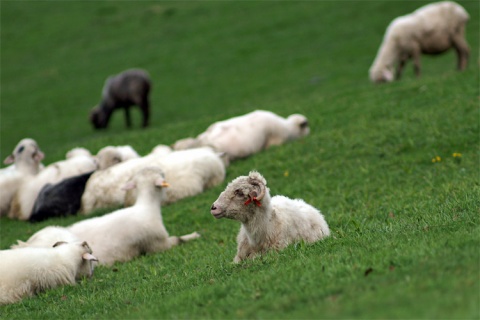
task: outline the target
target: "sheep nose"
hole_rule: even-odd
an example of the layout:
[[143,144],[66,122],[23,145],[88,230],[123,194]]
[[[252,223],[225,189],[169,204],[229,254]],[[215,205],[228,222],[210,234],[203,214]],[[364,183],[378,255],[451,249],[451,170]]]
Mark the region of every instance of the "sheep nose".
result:
[[216,210],[217,209],[214,203],[213,205],[212,203],[211,210]]

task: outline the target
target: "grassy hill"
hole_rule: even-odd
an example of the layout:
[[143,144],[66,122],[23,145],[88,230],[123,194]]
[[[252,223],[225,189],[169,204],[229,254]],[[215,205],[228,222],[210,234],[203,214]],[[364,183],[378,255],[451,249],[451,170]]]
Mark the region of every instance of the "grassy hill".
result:
[[[466,34],[472,50],[468,69],[461,73],[455,71],[456,59],[454,52],[434,57],[422,56],[422,78],[415,78],[410,63],[402,81],[376,86],[368,81],[368,72],[389,21],[399,15],[409,13],[426,2],[416,1],[214,1],[186,2],[165,1],[117,2],[1,1],[1,64],[0,159],[4,159],[20,139],[32,136],[46,153],[45,165],[64,158],[66,151],[80,145],[95,152],[105,145],[130,144],[142,155],[158,144],[170,144],[181,138],[198,134],[212,122],[259,109],[271,110],[283,116],[299,112],[309,117],[312,132],[306,139],[268,150],[229,166],[225,183],[202,194],[162,208],[165,225],[172,236],[198,231],[202,238],[167,252],[143,257],[111,268],[98,267],[92,280],[49,291],[16,304],[0,308],[0,319],[44,318],[436,318],[476,318],[480,317],[479,195],[479,5],[477,1],[459,1],[471,15]],[[322,210],[331,228],[333,237],[313,245],[295,244],[283,251],[237,265],[231,263],[236,251],[235,237],[240,225],[234,221],[214,220],[208,209],[229,180],[257,169],[265,176],[272,193],[301,198]],[[105,77],[131,67],[146,68],[153,78],[151,128],[140,130],[140,114],[134,110],[134,129],[126,130],[122,112],[115,113],[108,131],[94,131],[88,121],[89,110],[98,103]],[[83,218],[71,217],[32,224],[0,218],[0,248],[6,249],[19,238],[23,240],[47,225],[68,225]]]

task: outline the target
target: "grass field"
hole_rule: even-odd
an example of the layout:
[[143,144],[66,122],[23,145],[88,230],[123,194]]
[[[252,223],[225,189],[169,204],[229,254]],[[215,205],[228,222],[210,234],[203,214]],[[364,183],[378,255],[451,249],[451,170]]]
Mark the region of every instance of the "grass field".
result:
[[[367,74],[388,23],[395,17],[412,11],[426,2],[416,1],[104,1],[1,1],[1,69],[0,158],[4,160],[19,140],[27,136],[36,139],[45,153],[45,165],[64,158],[66,151],[80,145],[95,152],[105,145],[130,144],[143,155],[154,146],[201,133],[212,122],[259,109],[271,110],[283,116],[299,112],[309,117],[312,132],[306,139],[271,149],[244,160],[234,162],[228,169],[225,183],[202,194],[162,208],[165,225],[172,236],[198,231],[203,238],[163,253],[146,256],[110,268],[98,267],[93,278],[72,286],[61,287],[11,305],[0,307],[0,319],[206,318],[289,319],[337,318],[480,319],[480,268],[479,27],[479,1],[459,1],[471,15],[466,34],[472,50],[468,69],[461,73],[455,71],[456,59],[454,52],[422,59],[422,78],[414,78],[411,63],[401,81],[383,85],[372,85]],[[231,179],[257,169],[266,177],[271,193],[302,199],[322,210],[331,228],[332,237],[312,245],[298,244],[237,265],[233,264],[239,223],[228,220],[215,220],[209,213],[210,206]],[[105,77],[131,67],[147,68],[153,79],[151,128],[140,130],[140,114],[134,110],[134,129],[126,130],[122,113],[114,114],[109,130],[95,132],[88,122],[88,111],[98,102]],[[23,240],[47,225],[69,225],[83,217],[56,218],[37,224],[0,219],[0,248],[6,249],[19,238]]]

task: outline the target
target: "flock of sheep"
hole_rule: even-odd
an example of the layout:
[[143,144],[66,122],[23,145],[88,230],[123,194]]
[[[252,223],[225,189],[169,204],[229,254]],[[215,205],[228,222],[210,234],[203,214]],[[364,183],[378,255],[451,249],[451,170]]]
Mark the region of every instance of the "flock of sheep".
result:
[[[148,155],[141,156],[130,146],[106,146],[93,155],[85,148],[76,148],[67,152],[66,159],[46,166],[41,163],[44,155],[37,143],[30,138],[22,139],[3,163],[11,165],[0,170],[0,216],[35,222],[53,217],[79,213],[86,216],[98,209],[123,206],[123,208],[98,217],[88,218],[67,227],[49,226],[39,231],[25,241],[20,240],[9,249],[0,251],[0,304],[8,304],[55,286],[73,284],[82,277],[91,277],[96,264],[109,266],[116,262],[126,262],[140,255],[162,251],[201,237],[197,232],[179,236],[170,236],[163,222],[161,211],[162,206],[200,193],[223,182],[227,168],[232,161],[252,155],[272,146],[281,144],[307,136],[310,131],[307,118],[299,113],[284,118],[272,112],[258,110],[248,114],[214,123],[198,136],[183,139],[173,143],[173,149],[165,145],[156,145]],[[230,182],[211,207],[211,214],[215,219],[226,218],[241,222],[234,262],[252,258],[269,250],[279,250],[297,241],[314,242],[329,236],[330,232],[328,225],[320,211],[299,199],[293,200],[283,196],[271,196],[266,179],[258,172],[252,171],[246,176],[240,176]],[[398,62],[398,78],[407,59],[413,58],[417,75],[420,70],[419,57],[421,53],[440,53],[451,47],[457,49],[459,70],[466,67],[469,50],[463,34],[468,15],[462,7],[449,1],[425,6],[411,14],[395,19],[388,28],[376,59],[370,70],[370,80],[377,82],[394,80],[393,69]],[[105,128],[114,109],[125,108],[127,124],[130,126],[129,105],[139,105],[143,112],[143,126],[148,126],[150,81],[146,72],[134,68],[125,74],[107,79],[100,104],[91,113],[91,121],[95,128]]]

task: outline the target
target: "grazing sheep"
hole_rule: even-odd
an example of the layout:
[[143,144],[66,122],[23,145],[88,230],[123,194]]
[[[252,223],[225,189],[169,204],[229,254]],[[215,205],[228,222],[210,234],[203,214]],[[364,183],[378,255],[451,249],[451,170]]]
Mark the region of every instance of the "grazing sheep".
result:
[[126,123],[127,127],[131,127],[131,121],[129,108],[134,105],[138,106],[142,110],[143,119],[142,126],[146,128],[149,124],[150,105],[149,98],[151,83],[148,73],[144,70],[138,69],[129,69],[117,75],[111,76],[106,80],[102,93],[102,99],[99,105],[92,109],[90,115],[90,119],[95,129],[100,129],[107,128],[110,118],[114,110],[123,108],[125,111]]
[[78,279],[86,276],[90,277],[93,273],[93,261],[97,261],[90,248],[86,242],[78,242],[72,243],[60,242],[49,248],[21,248],[13,250],[0,250],[0,305],[3,305],[19,301],[25,297],[30,296],[48,289],[63,285],[74,285]]
[[95,172],[88,181],[82,199],[82,206],[80,212],[84,214],[90,214],[94,209],[107,208],[124,205],[134,204],[136,196],[134,191],[129,193],[119,188],[133,177],[136,172],[145,167],[154,165],[162,168],[171,186],[166,192],[167,196],[162,204],[168,204],[183,198],[198,194],[209,188],[221,183],[225,177],[225,165],[220,156],[210,148],[199,148],[174,152],[158,156],[155,152],[141,158],[120,163],[105,170]]
[[369,71],[371,82],[390,82],[394,80],[394,68],[397,63],[396,79],[400,78],[407,60],[412,59],[414,64],[415,75],[420,76],[420,54],[440,54],[454,47],[458,58],[458,70],[464,70],[467,65],[469,54],[469,47],[465,37],[465,26],[470,17],[463,7],[453,2],[444,1],[426,5],[409,14],[394,19],[387,28],[384,38],[376,57]]
[[0,171],[0,217],[7,215],[10,209],[10,204],[22,181],[26,177],[34,177],[43,167],[41,161],[44,157],[43,153],[39,148],[37,143],[33,139],[27,138],[21,140],[17,145],[11,154],[4,161],[5,164],[14,164],[9,167]]
[[52,241],[67,237],[83,239],[90,244],[100,264],[111,265],[115,262],[123,262],[128,261],[140,255],[167,250],[174,246],[201,237],[197,232],[179,237],[169,235],[163,223],[161,211],[161,203],[166,195],[164,188],[168,187],[161,169],[157,167],[146,167],[135,174],[133,178],[123,186],[127,189],[137,188],[138,192],[137,200],[132,207],[121,209],[100,217],[88,219],[74,224],[68,228],[54,227],[48,227],[37,232],[25,243],[20,242],[19,246],[48,246]]
[[98,162],[99,170],[103,170],[114,165],[128,160],[135,159],[140,157],[136,151],[130,146],[108,146],[99,150],[96,156]]
[[50,164],[35,176],[23,179],[21,184],[13,197],[8,217],[23,220],[27,220],[30,218],[35,201],[41,189],[48,183],[55,184],[67,178],[96,170],[97,166],[96,160],[90,156],[79,155],[72,158]]
[[81,198],[88,180],[94,171],[92,171],[65,179],[56,184],[46,184],[39,193],[34,205],[29,221],[32,222],[38,222],[53,217],[66,216],[70,214],[76,214],[79,210],[81,206]]
[[247,176],[241,176],[231,181],[211,207],[211,213],[216,219],[225,218],[236,220],[242,223],[237,239],[238,247],[234,262],[238,263],[247,258],[252,258],[271,249],[279,250],[294,242],[303,241],[311,243],[327,237],[331,232],[323,216],[319,211],[302,200],[298,199],[293,200],[283,196],[277,196],[271,197],[264,178],[260,173],[253,171]]
[[244,158],[274,145],[280,145],[288,141],[294,140],[308,135],[310,131],[306,117],[299,114],[294,114],[286,118],[281,117],[270,111],[257,110],[248,114],[217,122],[209,126],[207,130],[195,138],[188,138],[177,141],[174,145],[174,149],[178,150],[201,146],[209,146],[220,152],[225,152],[230,160],[234,160],[240,158]]

